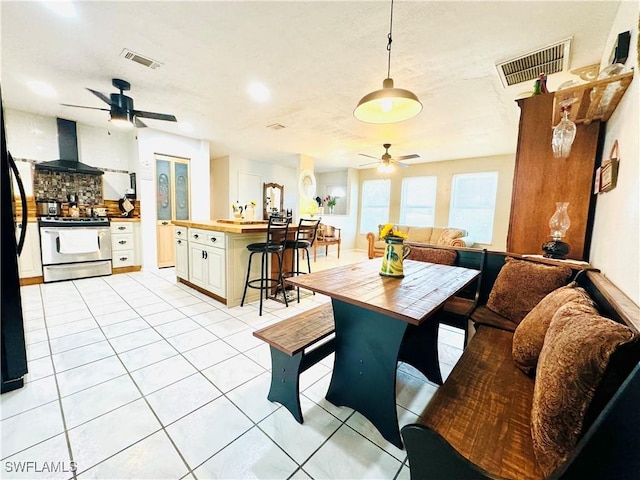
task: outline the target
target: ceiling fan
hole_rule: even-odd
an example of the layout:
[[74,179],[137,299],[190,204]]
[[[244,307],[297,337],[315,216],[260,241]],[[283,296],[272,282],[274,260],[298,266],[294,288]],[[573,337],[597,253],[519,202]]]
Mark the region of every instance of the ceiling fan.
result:
[[[393,167],[397,165],[398,166],[404,168],[410,167],[406,164],[400,161],[410,159],[421,157],[417,154],[413,154],[395,157],[392,157],[388,152],[388,151],[392,144],[387,143],[382,145],[385,149],[385,153],[375,162],[359,165],[362,167],[379,164],[378,170],[384,172],[384,171],[388,172],[393,171]],[[378,158],[373,156],[361,153],[360,155],[371,158]]]
[[147,127],[147,125],[141,121],[139,117],[167,121],[178,122],[174,115],[151,112],[134,109],[134,103],[131,97],[124,95],[123,91],[129,91],[131,87],[129,82],[121,79],[112,79],[112,85],[116,88],[120,90],[119,93],[112,93],[108,96],[98,91],[88,88],[86,89],[108,104],[110,108],[103,108],[66,104],[60,104],[65,106],[90,109],[106,111],[110,112],[110,120],[115,123],[133,125],[137,127]]

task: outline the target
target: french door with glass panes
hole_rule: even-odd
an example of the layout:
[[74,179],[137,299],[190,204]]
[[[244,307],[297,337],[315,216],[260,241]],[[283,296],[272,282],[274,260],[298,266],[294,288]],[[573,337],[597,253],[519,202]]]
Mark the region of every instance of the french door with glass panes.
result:
[[156,164],[157,231],[157,256],[158,268],[175,266],[174,231],[173,220],[190,220],[190,193],[189,159],[155,154]]

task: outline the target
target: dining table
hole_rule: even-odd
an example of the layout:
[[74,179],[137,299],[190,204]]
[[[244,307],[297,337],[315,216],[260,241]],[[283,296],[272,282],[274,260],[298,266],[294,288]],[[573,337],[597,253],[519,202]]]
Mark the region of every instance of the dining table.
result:
[[378,430],[385,439],[399,448],[403,448],[399,428],[396,406],[396,371],[399,360],[412,365],[432,382],[441,385],[442,381],[438,360],[438,315],[444,303],[474,280],[481,272],[472,269],[404,259],[404,277],[392,277],[380,275],[380,258],[375,258],[364,262],[340,266],[285,279],[289,284],[331,297],[335,323],[335,358],[331,381],[325,398],[334,405],[350,407],[365,416]]

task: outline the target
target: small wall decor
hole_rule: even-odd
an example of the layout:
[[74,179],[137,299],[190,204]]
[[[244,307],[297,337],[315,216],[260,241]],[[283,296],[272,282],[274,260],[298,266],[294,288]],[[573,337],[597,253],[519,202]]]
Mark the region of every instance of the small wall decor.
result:
[[594,193],[601,193],[609,191],[616,187],[619,164],[618,143],[616,139],[613,145],[608,160],[603,161],[602,166],[597,169],[594,187]]

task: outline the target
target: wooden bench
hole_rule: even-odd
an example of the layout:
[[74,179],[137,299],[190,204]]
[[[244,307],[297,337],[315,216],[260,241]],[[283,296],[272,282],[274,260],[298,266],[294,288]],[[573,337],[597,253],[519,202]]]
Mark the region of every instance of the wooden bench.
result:
[[[299,375],[335,351],[334,338],[323,343],[319,342],[333,333],[335,329],[332,303],[327,303],[259,330],[253,332],[253,335],[269,344],[272,362],[272,374],[270,390],[267,398],[271,401],[280,403],[288,409],[299,423],[303,423],[299,397]],[[308,348],[318,343],[315,348]]]
[[324,224],[320,224],[317,233],[316,239],[313,245],[314,257],[314,262],[316,261],[317,249],[318,246],[325,246],[325,256],[328,256],[328,245],[337,245],[337,257],[340,258],[341,240],[341,229],[339,228]]
[[[480,325],[452,372],[427,405],[417,423],[404,426],[401,432],[408,456],[412,479],[477,478],[540,479],[545,478],[535,457],[530,430],[532,400],[535,380],[517,369],[512,358],[512,332],[485,324]],[[548,478],[592,479],[609,478],[636,478],[640,469],[640,410],[640,365],[634,357],[634,368],[582,436],[566,462]],[[640,309],[603,275],[594,270],[578,275],[578,282],[596,302],[601,314],[615,321],[625,324],[637,333],[640,322]]]

